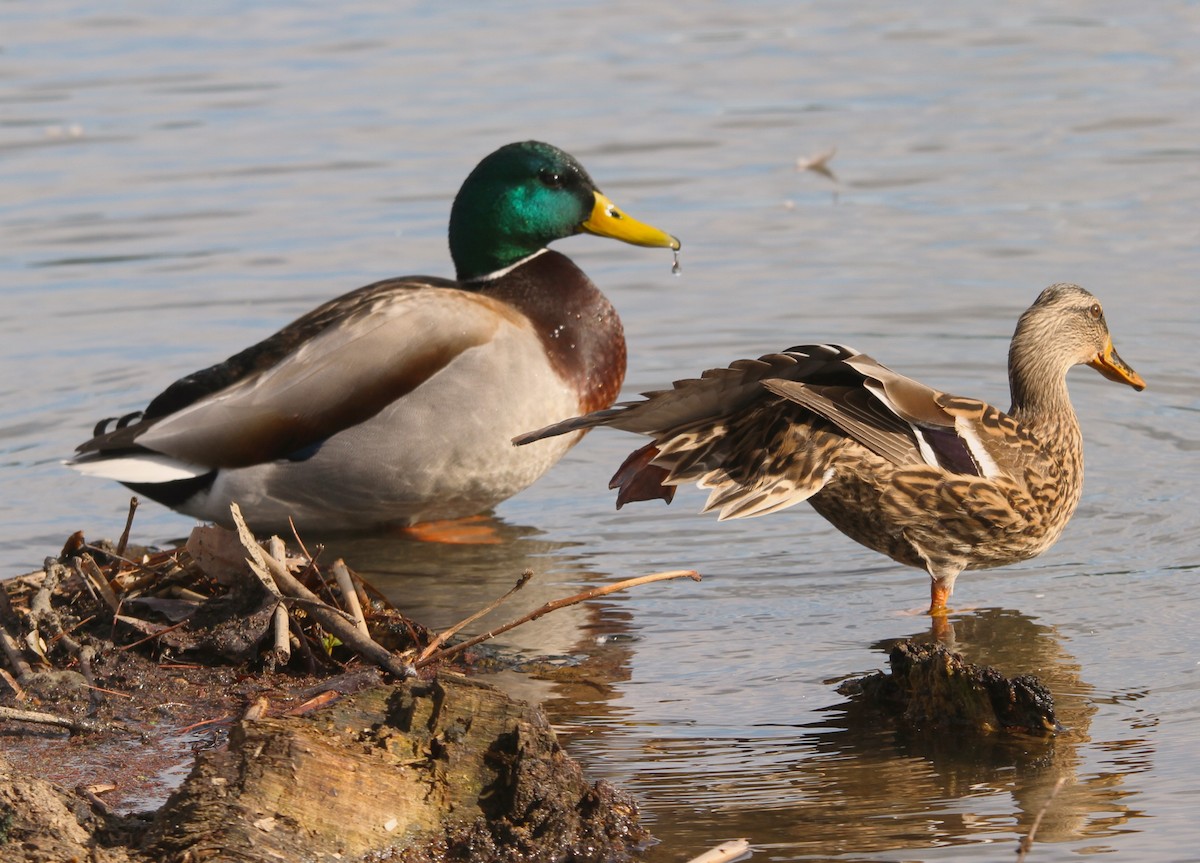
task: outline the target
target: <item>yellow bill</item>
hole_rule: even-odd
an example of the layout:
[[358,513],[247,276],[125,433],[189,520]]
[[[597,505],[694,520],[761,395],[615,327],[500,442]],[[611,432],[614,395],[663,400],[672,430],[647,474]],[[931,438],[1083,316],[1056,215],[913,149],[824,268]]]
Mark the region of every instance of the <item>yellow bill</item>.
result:
[[650,225],[637,221],[620,210],[603,194],[596,192],[594,206],[591,214],[581,227],[589,233],[622,241],[634,245],[648,247],[663,247],[678,251],[682,246],[678,239]]

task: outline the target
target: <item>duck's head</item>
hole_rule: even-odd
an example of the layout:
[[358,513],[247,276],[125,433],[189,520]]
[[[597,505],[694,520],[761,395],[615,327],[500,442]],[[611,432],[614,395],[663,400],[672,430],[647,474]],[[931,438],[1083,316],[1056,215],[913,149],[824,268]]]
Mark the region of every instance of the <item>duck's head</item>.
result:
[[455,199],[450,216],[449,241],[459,280],[478,278],[511,265],[545,247],[549,242],[586,231],[636,245],[680,249],[678,239],[626,215],[598,190],[585,169],[570,155],[551,145],[533,140],[505,145],[482,160],[468,176]]
[[1085,364],[1097,370],[1108,379],[1129,385],[1139,391],[1145,388],[1145,381],[1116,353],[1100,301],[1089,292],[1075,284],[1059,283],[1046,288],[1030,308],[1023,313],[1018,323],[1010,351],[1010,369],[1014,371],[1043,367],[1051,374],[1064,375],[1071,366]]

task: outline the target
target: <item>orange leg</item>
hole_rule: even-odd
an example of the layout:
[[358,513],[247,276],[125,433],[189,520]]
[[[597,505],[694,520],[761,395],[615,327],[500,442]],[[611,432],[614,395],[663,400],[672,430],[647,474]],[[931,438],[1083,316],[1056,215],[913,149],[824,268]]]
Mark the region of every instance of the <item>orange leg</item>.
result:
[[928,613],[933,616],[943,616],[948,614],[947,601],[951,593],[951,587],[935,579],[931,579],[931,601]]
[[500,544],[502,540],[497,534],[490,518],[481,514],[458,519],[437,520],[420,523],[401,528],[400,533],[419,541],[467,545]]

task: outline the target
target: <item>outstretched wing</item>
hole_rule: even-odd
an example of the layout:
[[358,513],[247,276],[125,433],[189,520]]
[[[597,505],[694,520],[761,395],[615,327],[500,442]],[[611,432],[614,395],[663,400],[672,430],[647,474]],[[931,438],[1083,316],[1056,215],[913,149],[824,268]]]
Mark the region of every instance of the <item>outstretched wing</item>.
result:
[[636,452],[615,476],[611,485],[620,489],[618,503],[661,497],[669,500],[668,487],[691,482],[712,490],[706,509],[720,509],[722,519],[766,514],[807,499],[827,483],[839,448],[849,444],[860,445],[898,466],[930,466],[955,474],[987,477],[1002,472],[976,426],[981,416],[1006,416],[981,402],[951,397],[891,370],[868,356],[842,345],[805,345],[702,373],[700,378],[677,381],[672,389],[646,393],[644,399],[565,421],[513,439],[518,444],[581,429],[605,425],[650,436],[655,443]]

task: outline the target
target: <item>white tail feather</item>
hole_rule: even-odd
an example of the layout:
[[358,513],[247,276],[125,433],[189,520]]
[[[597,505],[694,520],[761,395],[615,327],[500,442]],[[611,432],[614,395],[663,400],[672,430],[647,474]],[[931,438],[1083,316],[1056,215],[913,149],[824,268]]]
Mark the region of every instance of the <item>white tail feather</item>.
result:
[[131,483],[161,483],[198,477],[208,473],[212,469],[189,464],[160,454],[148,453],[143,455],[135,455],[106,458],[83,457],[77,460],[67,460],[64,464],[86,475]]

